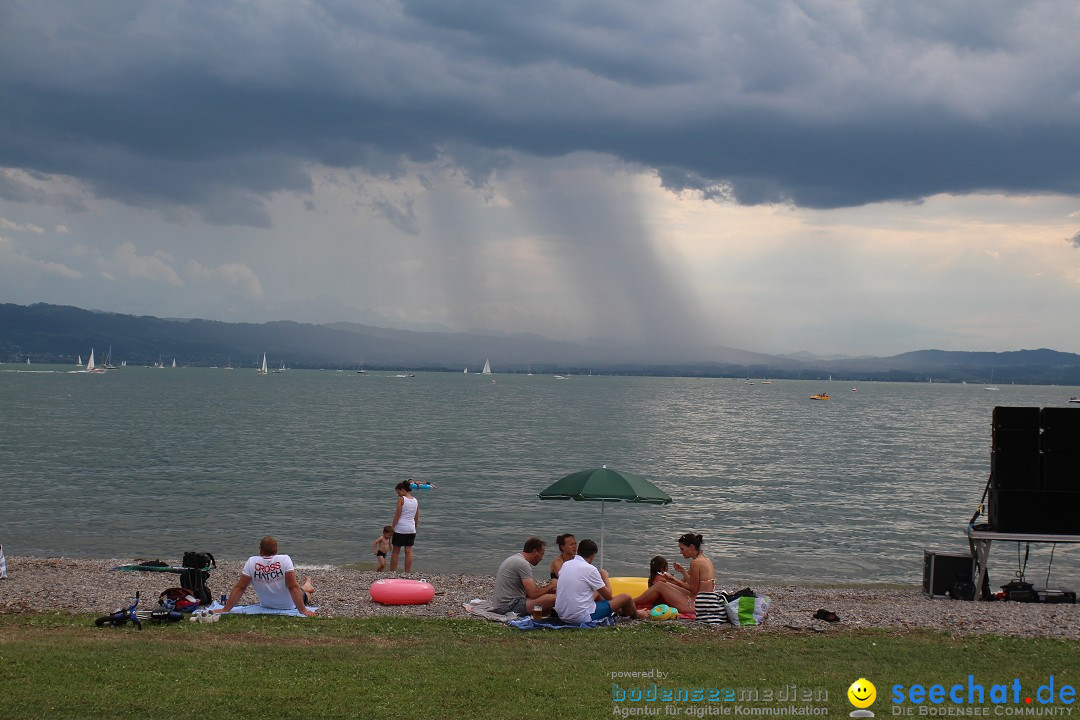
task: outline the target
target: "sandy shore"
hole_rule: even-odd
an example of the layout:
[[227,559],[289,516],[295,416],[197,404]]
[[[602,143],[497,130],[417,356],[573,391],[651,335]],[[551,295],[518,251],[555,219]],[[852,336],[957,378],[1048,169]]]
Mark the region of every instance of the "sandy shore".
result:
[[[791,586],[761,586],[753,589],[772,598],[772,608],[768,620],[758,631],[783,632],[826,632],[874,628],[897,630],[928,628],[959,634],[995,634],[1028,637],[1054,637],[1080,639],[1080,605],[995,602],[965,602],[928,598],[917,589],[891,589],[810,588]],[[132,559],[96,560],[60,558],[8,557],[8,578],[0,581],[0,613],[53,611],[103,614],[130,600],[136,590],[142,591],[146,607],[156,607],[158,594],[165,588],[176,585],[177,576],[168,574],[114,572],[109,569]],[[367,588],[378,577],[403,576],[337,568],[301,570],[300,574],[310,574],[316,587],[320,614],[332,617],[396,616],[473,618],[461,608],[469,599],[490,597],[493,577],[466,575],[415,574],[409,577],[428,580],[438,591],[432,604],[421,606],[384,606],[371,602]],[[216,598],[228,590],[238,577],[242,563],[224,562],[211,575],[209,584]],[[812,616],[820,607],[833,611],[841,620],[835,624],[814,620]],[[703,631],[738,632],[731,626],[697,626]],[[244,602],[256,602],[250,588]]]

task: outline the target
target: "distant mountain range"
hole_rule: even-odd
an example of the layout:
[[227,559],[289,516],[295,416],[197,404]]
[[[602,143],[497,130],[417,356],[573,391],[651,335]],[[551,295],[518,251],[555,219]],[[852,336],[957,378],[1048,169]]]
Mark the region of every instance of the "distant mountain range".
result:
[[176,359],[178,365],[254,367],[265,351],[272,366],[342,368],[399,369],[477,371],[488,358],[496,372],[594,372],[651,375],[822,379],[963,382],[1004,384],[1015,383],[1080,385],[1080,355],[1045,349],[1004,352],[917,351],[889,357],[815,359],[807,354],[775,356],[724,347],[696,349],[679,361],[663,357],[659,351],[605,343],[575,343],[551,340],[534,334],[423,332],[389,329],[351,323],[318,325],[282,321],[261,324],[220,322],[196,319],[166,319],[86,310],[69,306],[0,304],[0,361],[71,364],[94,348],[100,360],[111,346],[113,362],[124,360],[130,365],[146,365]]

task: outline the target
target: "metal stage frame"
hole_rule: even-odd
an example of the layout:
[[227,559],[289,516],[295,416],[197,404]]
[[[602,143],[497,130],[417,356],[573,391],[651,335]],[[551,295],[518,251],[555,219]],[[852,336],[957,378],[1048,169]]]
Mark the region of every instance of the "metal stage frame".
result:
[[976,567],[974,580],[977,600],[990,600],[987,578],[987,564],[991,543],[996,540],[1011,542],[1050,543],[1080,543],[1080,535],[1069,535],[1001,532],[989,530],[979,530],[969,527],[966,532],[969,541],[969,545]]

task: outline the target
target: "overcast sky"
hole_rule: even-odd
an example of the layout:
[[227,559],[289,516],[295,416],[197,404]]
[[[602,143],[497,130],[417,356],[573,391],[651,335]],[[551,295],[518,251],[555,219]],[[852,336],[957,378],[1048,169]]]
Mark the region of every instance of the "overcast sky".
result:
[[560,339],[604,337],[671,347],[716,344],[770,353],[799,351],[884,355],[918,349],[995,350],[1046,347],[1080,353],[1080,6],[1075,0],[774,1],[279,0],[231,2],[29,1],[0,2],[0,302],[46,302],[138,314],[235,320],[354,321],[386,326],[533,332]]

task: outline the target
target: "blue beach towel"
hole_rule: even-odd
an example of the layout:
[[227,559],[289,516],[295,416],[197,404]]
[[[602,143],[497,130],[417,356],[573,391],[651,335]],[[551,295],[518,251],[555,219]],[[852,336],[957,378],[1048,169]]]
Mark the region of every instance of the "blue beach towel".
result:
[[[225,614],[254,614],[283,615],[299,617],[307,617],[295,608],[285,609],[266,608],[260,604],[237,606]],[[211,606],[211,610],[218,610],[224,607],[220,602],[214,602]],[[318,607],[309,606],[309,609],[317,611]]]
[[569,623],[556,619],[545,619],[536,621],[529,617],[508,621],[506,625],[522,630],[555,629],[589,629],[613,625],[617,622],[612,615],[604,618],[577,623]]

